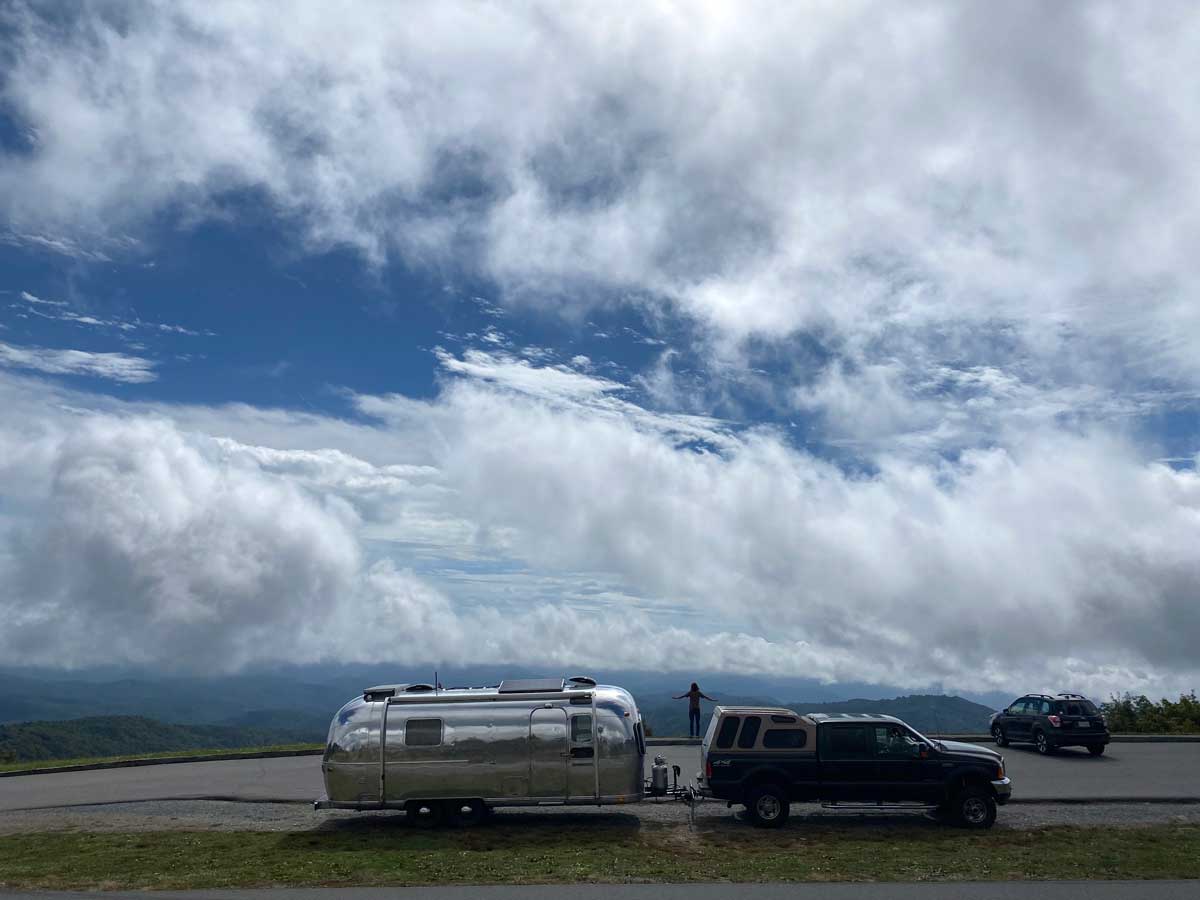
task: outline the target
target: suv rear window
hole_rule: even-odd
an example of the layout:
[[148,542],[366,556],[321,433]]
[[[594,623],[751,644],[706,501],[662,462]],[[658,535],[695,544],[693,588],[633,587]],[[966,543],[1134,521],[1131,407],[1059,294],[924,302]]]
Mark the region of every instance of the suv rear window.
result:
[[1085,699],[1083,700],[1060,701],[1059,708],[1062,714],[1069,716],[1096,716],[1100,714],[1098,710],[1091,701]]
[[723,749],[727,749],[733,746],[734,739],[740,723],[740,717],[736,716],[731,716],[726,718],[722,721],[716,742],[717,748]]

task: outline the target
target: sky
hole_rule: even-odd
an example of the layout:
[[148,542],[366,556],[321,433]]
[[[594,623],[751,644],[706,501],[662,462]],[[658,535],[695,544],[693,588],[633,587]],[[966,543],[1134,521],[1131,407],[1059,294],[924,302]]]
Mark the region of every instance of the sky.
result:
[[0,9],[0,658],[29,666],[133,665],[178,672],[235,672],[249,666],[322,661],[461,665],[534,660],[630,669],[698,670],[967,691],[1071,690],[1165,694],[1200,687],[1200,297],[1200,84],[1194,77],[1200,13],[1191,3],[432,4],[274,5],[177,1],[65,5],[17,2]]

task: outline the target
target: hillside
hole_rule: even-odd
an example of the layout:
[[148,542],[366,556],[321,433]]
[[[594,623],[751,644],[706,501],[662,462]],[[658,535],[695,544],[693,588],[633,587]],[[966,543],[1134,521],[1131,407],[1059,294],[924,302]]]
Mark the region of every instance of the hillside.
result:
[[200,749],[221,749],[278,744],[317,741],[324,739],[324,730],[275,722],[266,726],[240,725],[183,725],[166,723],[139,716],[102,716],[56,721],[0,724],[0,759],[17,762],[85,757],[99,757]]
[[911,695],[884,700],[856,699],[838,702],[786,704],[799,712],[828,713],[876,713],[896,716],[927,735],[942,733],[987,733],[990,717],[995,710],[960,697],[937,695]]

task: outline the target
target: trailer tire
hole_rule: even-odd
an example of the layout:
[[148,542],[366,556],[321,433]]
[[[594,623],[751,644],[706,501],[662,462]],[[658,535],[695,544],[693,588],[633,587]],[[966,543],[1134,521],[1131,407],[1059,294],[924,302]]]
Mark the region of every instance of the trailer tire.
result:
[[751,787],[746,796],[746,807],[748,818],[756,827],[769,828],[778,828],[783,826],[789,817],[790,807],[786,794],[782,788],[772,783]]
[[406,816],[417,828],[432,828],[445,825],[448,817],[448,809],[446,804],[440,801],[410,801],[405,808]]
[[471,827],[481,824],[487,817],[490,810],[481,799],[468,799],[466,800],[447,801],[444,805],[447,811],[448,824],[455,827]]

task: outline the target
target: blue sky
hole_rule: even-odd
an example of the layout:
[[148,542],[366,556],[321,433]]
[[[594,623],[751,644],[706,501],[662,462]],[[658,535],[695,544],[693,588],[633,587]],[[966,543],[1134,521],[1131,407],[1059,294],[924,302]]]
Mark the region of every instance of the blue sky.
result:
[[686,667],[959,690],[1170,690],[1195,686],[1200,534],[1200,305],[1195,294],[1200,195],[1193,162],[1200,137],[1189,54],[1200,20],[1186,4],[1076,8],[840,5],[505,9],[450,2],[416,16],[369,3],[334,21],[313,5],[282,23],[264,7],[152,2],[54,13],[17,3],[2,15],[9,75],[0,86],[0,576],[10,627],[0,650],[30,664],[237,668],[281,661],[520,662],[537,633],[567,660],[634,668]]

